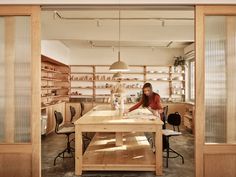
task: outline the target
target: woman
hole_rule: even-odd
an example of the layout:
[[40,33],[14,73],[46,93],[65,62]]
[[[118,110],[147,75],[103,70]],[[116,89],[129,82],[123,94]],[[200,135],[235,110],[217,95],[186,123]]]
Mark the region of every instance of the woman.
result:
[[124,113],[126,113],[130,112],[138,108],[142,105],[145,108],[147,108],[152,111],[153,114],[158,116],[159,114],[163,112],[163,108],[162,108],[160,95],[154,92],[153,93],[152,85],[149,83],[145,83],[142,89],[142,93],[143,92],[141,100],[136,104],[130,108]]
[[[153,114],[157,116],[161,115],[162,115],[161,113],[163,112],[163,108],[161,104],[161,100],[160,95],[154,92],[153,93],[152,85],[149,83],[145,83],[142,89],[142,93],[143,92],[141,100],[136,104],[130,108],[124,113],[128,114],[127,113],[132,111],[138,108],[142,105],[144,108],[148,108]],[[153,152],[155,152],[155,143],[153,133],[145,133],[145,135],[147,138],[151,146],[152,146]],[[159,117],[163,118],[161,116]]]

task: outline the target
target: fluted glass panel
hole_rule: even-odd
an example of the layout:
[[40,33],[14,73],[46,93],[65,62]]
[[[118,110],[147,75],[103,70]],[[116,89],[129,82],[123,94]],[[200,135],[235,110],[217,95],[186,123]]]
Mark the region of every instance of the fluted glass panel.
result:
[[30,29],[31,31],[30,24],[30,17],[16,17],[15,45],[16,46],[15,55],[15,142],[30,142],[30,129],[31,107],[31,66],[30,68],[31,60],[31,45],[30,38],[31,40]]
[[[232,28],[228,29],[228,17],[222,16],[206,16],[205,19],[205,143],[227,143],[229,139],[229,131],[231,135],[236,127],[236,113],[232,109],[232,105],[236,97],[235,91],[231,91],[236,88],[234,83],[229,91],[229,84],[234,80],[230,77],[236,77],[234,69],[228,65],[228,62],[236,59],[234,52],[234,57],[229,57],[229,50],[228,50],[231,46],[235,46],[235,39],[229,39],[233,37],[228,35],[229,30],[233,30]],[[235,123],[232,129],[229,125],[230,121]],[[234,74],[229,75],[228,72],[234,72]],[[235,53],[235,48],[233,50]],[[235,137],[234,142],[236,141]],[[229,41],[233,41],[230,43]]]
[[0,143],[26,143],[31,141],[31,96],[31,35],[30,33],[31,29],[30,24],[31,24],[29,16],[10,16],[6,17],[0,17],[0,60],[1,64],[0,77],[0,95],[1,93],[0,102]]
[[2,17],[0,17],[0,113],[1,111],[0,118],[0,142],[2,142],[4,141],[5,133],[4,129],[5,113],[5,96],[4,98],[5,92],[5,74],[4,61],[4,57],[5,53],[4,48],[5,45],[4,44],[5,39],[4,36],[5,29],[4,28],[4,18]]

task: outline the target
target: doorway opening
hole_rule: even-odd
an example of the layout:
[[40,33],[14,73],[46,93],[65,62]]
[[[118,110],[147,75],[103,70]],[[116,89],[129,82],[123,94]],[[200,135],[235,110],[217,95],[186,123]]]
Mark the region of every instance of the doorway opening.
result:
[[[42,176],[75,176],[75,167],[73,158],[62,159],[58,158],[54,166],[54,159],[67,145],[67,136],[63,133],[59,135],[55,133],[56,122],[54,112],[61,112],[63,119],[62,125],[70,124],[71,121],[75,121],[97,106],[111,104],[111,88],[117,83],[112,78],[113,74],[109,70],[110,65],[116,61],[118,52],[120,51],[122,61],[129,65],[130,72],[122,73],[122,85],[125,89],[125,104],[127,109],[140,99],[140,92],[144,83],[148,82],[152,84],[153,90],[161,96],[163,107],[168,106],[168,111],[167,115],[177,112],[181,115],[180,135],[170,137],[170,146],[184,157],[185,162],[183,165],[180,157],[169,159],[168,169],[166,165],[166,158],[163,158],[163,176],[194,176],[194,121],[195,79],[194,22],[194,6],[188,6],[80,6],[76,7],[66,6],[43,6],[41,15],[42,23],[42,62],[42,78],[41,93],[42,101],[41,105],[42,133]],[[129,172],[125,171],[103,172],[85,172],[85,175],[121,175],[128,173],[134,176],[155,176],[154,172]],[[115,154],[124,150],[123,146],[117,151],[107,145],[114,144],[114,137],[102,144],[103,149],[95,149],[94,153],[101,152],[105,154]],[[88,139],[85,143],[84,151],[92,151],[92,145],[95,133],[88,133],[83,136]],[[140,155],[138,151],[133,150],[125,158],[139,161],[141,165],[146,156]],[[153,154],[150,144],[146,139],[144,144],[149,148],[148,153]],[[94,155],[93,164],[103,157]],[[75,116],[71,118],[71,107],[75,108]],[[74,148],[73,134],[72,132],[70,146]],[[172,126],[167,123],[167,128],[172,130]],[[110,159],[101,159],[105,162]]]

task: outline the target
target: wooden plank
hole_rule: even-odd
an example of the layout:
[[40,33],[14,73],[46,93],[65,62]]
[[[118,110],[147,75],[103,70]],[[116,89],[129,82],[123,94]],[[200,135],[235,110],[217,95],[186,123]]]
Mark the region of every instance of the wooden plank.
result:
[[41,50],[41,10],[40,6],[32,6],[31,9],[32,12],[31,17],[31,53],[32,57],[31,62],[31,81],[32,95],[31,120],[31,133],[32,139],[31,137],[32,147],[32,177],[40,177],[41,175],[41,133],[40,135],[41,127],[40,117],[41,113],[41,99],[40,95],[41,91],[41,54],[40,56]]
[[119,123],[121,124],[105,125],[98,125],[94,124],[88,125],[90,124],[82,124],[77,126],[80,126],[82,131],[85,132],[135,132],[155,132],[156,130],[156,126],[154,125],[150,125],[130,124],[125,125],[125,123]]
[[204,153],[207,154],[236,154],[236,144],[208,144],[204,146]]
[[206,154],[208,155],[204,155],[205,166],[204,171],[204,176],[207,177],[214,177],[212,176],[219,177],[235,177],[236,175],[236,154],[216,154],[218,155],[212,154]]
[[83,159],[83,170],[93,171],[100,170],[120,170],[122,171],[126,170],[131,171],[155,171],[155,156],[151,149],[149,144],[146,138],[143,133],[124,133],[124,141],[123,145],[118,147],[116,146],[115,133],[100,133],[95,135],[89,146],[84,154]]
[[83,148],[82,143],[83,143],[82,140],[82,134],[81,130],[79,126],[75,126],[75,130],[76,134],[75,139],[75,150],[76,148],[75,155],[75,174],[78,175],[82,175],[82,165],[83,161],[82,146]]
[[27,154],[9,153],[0,153],[0,176],[3,177],[32,177],[32,162],[31,164],[32,159],[31,154]]
[[235,95],[236,85],[236,69],[235,71],[236,65],[236,40],[235,42],[236,34],[235,36],[236,28],[236,17],[234,16],[229,16],[227,17],[226,18],[226,23],[227,35],[226,40],[227,44],[226,63],[226,70],[225,68],[226,74],[226,84],[227,92],[226,90],[227,96],[227,103],[226,124],[226,135],[227,143],[236,143],[236,108],[236,98],[235,100],[236,94]]
[[15,125],[14,127],[15,119],[15,95],[14,91],[15,87],[14,86],[15,78],[14,74],[15,66],[14,67],[15,59],[15,17],[5,17],[5,91],[6,89],[5,96],[6,94],[5,101],[5,105],[6,109],[5,114],[5,142],[8,143],[14,143],[14,135]]
[[196,57],[195,66],[196,69],[195,74],[195,84],[196,88],[195,93],[195,106],[196,104],[195,116],[198,119],[195,119],[195,130],[195,170],[196,168],[195,176],[199,177],[203,177],[203,146],[205,134],[204,132],[205,120],[205,114],[204,93],[205,85],[204,79],[205,75],[204,50],[205,46],[204,45],[204,6],[196,6],[195,11],[195,41],[196,45],[195,46],[195,59]]
[[123,144],[123,133],[121,132],[116,132],[116,146],[122,146]]
[[20,154],[20,153],[24,154],[29,153],[31,154],[32,152],[32,148],[31,144],[25,144],[21,143],[23,144],[1,144],[0,148],[0,152],[3,154],[4,153],[16,153]]
[[163,166],[162,162],[163,156],[162,147],[163,149],[162,140],[162,128],[161,126],[157,126],[156,128],[155,139],[155,145],[156,151],[155,155],[156,161],[155,159],[156,165],[156,175],[162,175],[163,173]]

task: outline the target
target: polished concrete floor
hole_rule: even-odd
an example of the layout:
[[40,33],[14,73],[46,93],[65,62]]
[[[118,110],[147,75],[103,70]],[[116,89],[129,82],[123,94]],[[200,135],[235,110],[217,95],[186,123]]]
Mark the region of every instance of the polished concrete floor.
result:
[[[74,163],[73,159],[69,158],[64,160],[58,159],[56,166],[53,165],[53,161],[55,156],[66,146],[66,137],[62,135],[57,135],[53,133],[45,137],[42,138],[42,177],[75,177],[74,170]],[[182,164],[180,158],[170,159],[169,162],[169,168],[164,168],[164,175],[162,176],[169,177],[194,177],[194,140],[193,135],[183,130],[181,130],[184,135],[176,137],[171,137],[170,143],[172,148],[178,151],[184,156],[185,160],[185,164]],[[154,172],[84,172],[82,176],[85,177],[153,177],[155,176]],[[165,159],[163,159],[164,164],[165,166]]]

